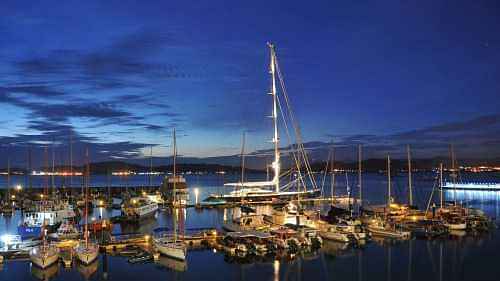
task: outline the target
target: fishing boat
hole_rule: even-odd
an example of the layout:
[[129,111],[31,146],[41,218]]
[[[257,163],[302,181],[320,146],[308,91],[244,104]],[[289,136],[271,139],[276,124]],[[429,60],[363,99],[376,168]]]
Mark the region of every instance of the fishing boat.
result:
[[[187,255],[187,249],[186,245],[183,240],[179,236],[177,232],[179,227],[178,220],[182,222],[184,218],[183,213],[184,209],[178,207],[182,207],[181,203],[177,202],[178,197],[176,195],[176,180],[173,183],[173,200],[172,204],[173,228],[173,236],[161,234],[157,237],[153,237],[153,244],[157,251],[166,256],[169,257],[180,260],[185,260]],[[173,176],[175,179],[176,173],[176,162],[175,162],[177,154],[176,139],[176,132],[174,127],[173,132],[173,159],[174,163],[173,168]]]
[[37,201],[31,205],[31,209],[23,214],[23,221],[18,227],[18,234],[24,238],[35,237],[40,237],[42,233],[42,226],[49,232],[56,231],[63,221],[67,220],[71,220],[75,218],[76,214],[72,206],[68,202],[56,200],[57,201],[42,200],[44,201]]
[[36,266],[40,268],[44,269],[50,266],[58,261],[59,257],[59,248],[53,244],[48,244],[46,237],[46,230],[42,231],[43,236],[42,240],[43,240],[42,244],[34,247],[30,250],[29,255],[31,262]]
[[88,228],[88,210],[89,194],[88,196],[89,190],[89,178],[90,174],[89,167],[88,154],[88,150],[86,151],[87,165],[85,183],[85,217],[84,236],[84,240],[79,242],[75,249],[75,254],[77,259],[84,264],[88,265],[96,261],[99,254],[99,246],[95,243],[90,241],[89,236],[90,236],[90,232]]
[[[316,185],[311,176],[312,188],[306,189],[307,185],[303,184],[304,178],[301,174],[295,177],[294,181],[287,184],[281,185],[280,180],[281,165],[279,144],[280,138],[278,132],[278,102],[276,74],[278,74],[281,83],[282,79],[277,62],[276,53],[273,45],[269,43],[270,57],[270,61],[269,68],[271,76],[271,88],[269,93],[272,97],[272,112],[271,116],[273,123],[273,135],[272,142],[274,146],[273,153],[274,159],[271,165],[274,174],[272,180],[267,181],[263,181],[228,183],[223,186],[235,189],[226,194],[211,194],[206,200],[210,201],[223,199],[228,202],[249,201],[259,201],[288,200],[300,197],[305,198],[312,197],[316,197],[320,195],[320,190]],[[307,159],[307,156],[303,148],[302,144],[297,144],[297,152],[302,154],[300,156],[296,155],[296,159],[303,159],[305,167],[309,170],[310,166]],[[302,184],[301,188],[298,187],[301,182]],[[282,91],[285,96],[285,91]],[[301,169],[297,169],[299,172]]]

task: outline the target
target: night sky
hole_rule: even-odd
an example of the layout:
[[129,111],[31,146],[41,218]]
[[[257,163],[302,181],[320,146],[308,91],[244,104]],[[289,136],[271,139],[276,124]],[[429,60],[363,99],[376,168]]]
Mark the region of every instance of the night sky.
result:
[[179,153],[186,157],[207,158],[216,163],[220,156],[239,154],[242,131],[247,131],[247,151],[258,152],[269,148],[271,135],[270,109],[267,41],[274,41],[289,94],[307,146],[316,160],[324,155],[324,149],[332,139],[344,151],[343,157],[355,156],[354,145],[365,144],[367,157],[377,157],[389,153],[401,156],[407,144],[411,144],[416,158],[446,155],[450,143],[454,143],[459,158],[491,159],[500,157],[500,1],[459,1],[186,1],[3,1],[0,9],[0,140],[3,152],[8,151],[15,164],[25,162],[27,146],[31,146],[39,162],[44,146],[54,146],[60,162],[66,161],[69,138],[74,140],[76,158],[81,158],[84,146],[90,148],[93,160],[142,158],[153,145],[153,154],[158,157],[170,155],[171,127],[178,129]]

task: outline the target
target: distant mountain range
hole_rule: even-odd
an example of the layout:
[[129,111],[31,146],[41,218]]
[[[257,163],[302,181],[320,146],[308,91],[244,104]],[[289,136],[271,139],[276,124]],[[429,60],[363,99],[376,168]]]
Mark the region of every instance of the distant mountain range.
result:
[[[241,168],[238,157],[233,165],[226,165],[207,163],[186,163],[187,159],[181,159],[180,164],[177,164],[177,171],[181,173],[190,172],[214,173],[222,171],[229,173],[241,173]],[[120,161],[107,161],[103,162],[90,163],[90,169],[92,174],[105,174],[122,171],[147,172],[151,170],[150,166],[132,162]],[[436,157],[431,159],[412,159],[412,165],[413,169],[420,170],[430,170],[439,166],[439,163],[443,163],[445,167],[449,167],[449,159]],[[376,172],[387,169],[387,159],[367,159],[362,161],[362,170],[366,172]],[[472,165],[499,166],[500,159],[495,159],[486,161],[470,160],[461,161],[458,165]],[[333,164],[335,169],[354,170],[358,169],[358,163],[353,161],[337,161]],[[407,170],[407,161],[403,159],[391,159],[391,168],[396,171]],[[173,165],[155,165],[151,168],[155,172],[173,172]],[[266,173],[265,164],[259,165],[263,168],[256,168],[256,163],[250,167],[244,170],[248,173]],[[326,166],[326,161],[318,161],[311,164],[312,171],[324,171]],[[55,171],[70,171],[70,166],[55,166]],[[11,173],[25,173],[26,169],[20,168],[11,168]],[[83,171],[85,166],[74,166],[72,171]],[[289,160],[283,159],[283,166],[288,167],[290,166]],[[0,172],[5,173],[7,169],[3,168]],[[50,167],[46,170],[51,171],[53,167]],[[39,169],[44,171],[44,168]]]

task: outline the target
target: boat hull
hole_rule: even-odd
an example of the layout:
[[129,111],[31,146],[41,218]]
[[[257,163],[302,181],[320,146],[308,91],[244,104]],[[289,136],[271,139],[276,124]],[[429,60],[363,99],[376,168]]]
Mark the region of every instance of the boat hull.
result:
[[243,200],[248,201],[256,202],[263,201],[270,201],[279,199],[280,200],[289,200],[297,198],[298,195],[302,198],[312,198],[320,196],[320,190],[311,190],[309,191],[302,191],[280,192],[274,192],[260,193],[240,195],[225,194],[219,195],[212,195],[208,197],[206,201],[221,200],[228,202],[239,202]]
[[91,247],[87,248],[83,247],[78,247],[75,249],[75,253],[77,260],[86,265],[88,265],[92,263],[97,260],[99,253],[99,249],[96,247]]
[[186,258],[186,248],[184,244],[179,242],[177,243],[161,243],[155,242],[155,246],[158,251],[161,254],[165,256],[179,260],[185,260]]
[[44,269],[52,265],[58,261],[59,259],[59,251],[55,250],[49,253],[40,253],[38,249],[38,251],[33,251],[33,249],[30,253],[30,259],[33,264],[34,265],[40,268]]

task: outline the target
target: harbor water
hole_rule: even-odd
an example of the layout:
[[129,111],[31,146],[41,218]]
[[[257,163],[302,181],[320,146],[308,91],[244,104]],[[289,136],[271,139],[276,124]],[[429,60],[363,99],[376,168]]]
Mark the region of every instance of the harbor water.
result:
[[[472,235],[457,233],[449,238],[430,240],[413,239],[408,241],[396,241],[375,239],[363,246],[354,248],[340,243],[326,241],[321,249],[278,260],[265,258],[242,261],[236,261],[212,249],[189,251],[187,261],[183,262],[162,257],[156,262],[140,264],[129,264],[126,257],[106,255],[101,254],[98,263],[85,267],[75,263],[72,268],[65,268],[61,265],[56,265],[44,270],[33,267],[28,260],[5,261],[0,267],[0,280],[121,280],[298,280],[498,280],[500,269],[496,264],[500,257],[500,233],[495,229],[487,233]],[[446,200],[454,200],[485,211],[487,215],[496,219],[500,213],[500,193],[491,191],[457,191],[449,190],[445,192]],[[222,183],[237,180],[237,175],[187,175],[191,201],[195,201],[195,190],[199,191],[199,201],[210,194],[228,191]],[[200,210],[188,207],[185,222],[185,228],[220,228],[226,211],[217,208]],[[384,174],[363,174],[363,197],[366,204],[383,204],[387,197],[387,182]],[[113,233],[140,233],[149,234],[156,227],[173,225],[170,212],[159,211],[154,218],[135,226],[115,224]],[[416,173],[414,177],[414,200],[421,209],[426,207],[435,182],[434,175],[429,173]],[[125,189],[148,184],[150,179],[146,176],[112,177],[111,181],[107,176],[92,176],[92,185],[105,186],[110,183]],[[407,178],[403,174],[393,178],[393,197],[400,202],[407,202]],[[0,217],[0,234],[14,234],[22,214],[18,211],[11,217]],[[119,215],[120,210],[95,208],[92,215],[95,219]],[[346,179],[343,175],[336,180],[335,189],[337,195],[346,193]],[[356,174],[348,174],[348,180],[353,196],[358,196]],[[28,183],[24,177],[12,177],[12,185],[21,184],[25,189]],[[43,186],[44,179],[36,176],[31,183],[35,186]],[[324,185],[324,194],[328,196],[331,190],[328,178]],[[160,184],[161,176],[153,176],[153,184]],[[70,180],[55,178],[56,185]],[[75,186],[81,183],[81,178],[74,177]],[[487,178],[499,177],[490,173]],[[262,174],[249,177],[261,178]]]

